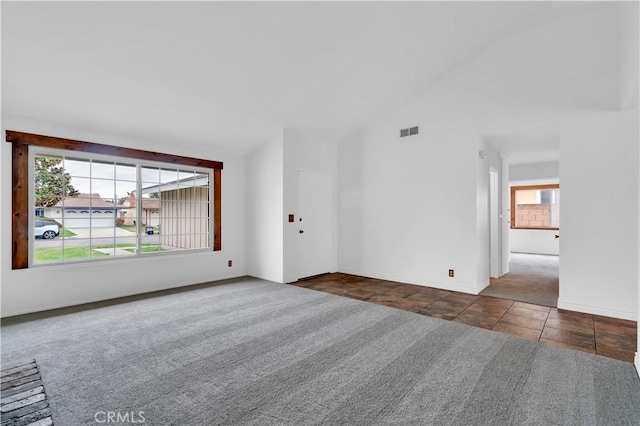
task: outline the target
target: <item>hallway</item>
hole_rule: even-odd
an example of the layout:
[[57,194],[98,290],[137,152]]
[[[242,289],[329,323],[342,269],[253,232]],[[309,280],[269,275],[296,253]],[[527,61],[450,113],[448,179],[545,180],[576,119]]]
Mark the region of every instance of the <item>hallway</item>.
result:
[[491,278],[490,286],[483,290],[480,295],[507,299],[555,308],[557,304],[559,293],[559,256],[517,253],[511,253],[511,259],[509,265],[509,273],[500,278]]

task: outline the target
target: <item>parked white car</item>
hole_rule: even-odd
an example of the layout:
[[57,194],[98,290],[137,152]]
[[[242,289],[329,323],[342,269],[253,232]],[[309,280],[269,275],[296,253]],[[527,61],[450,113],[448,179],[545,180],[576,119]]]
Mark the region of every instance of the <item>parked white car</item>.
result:
[[59,229],[56,223],[45,221],[36,221],[34,228],[34,237],[40,237],[44,239],[52,239],[59,235]]

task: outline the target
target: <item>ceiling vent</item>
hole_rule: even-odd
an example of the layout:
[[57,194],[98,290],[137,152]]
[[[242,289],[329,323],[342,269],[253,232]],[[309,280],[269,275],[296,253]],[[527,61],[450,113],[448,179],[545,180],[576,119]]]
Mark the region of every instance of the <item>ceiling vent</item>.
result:
[[404,129],[401,129],[400,133],[400,137],[405,137],[409,136],[416,135],[419,133],[419,129],[418,126],[413,127]]

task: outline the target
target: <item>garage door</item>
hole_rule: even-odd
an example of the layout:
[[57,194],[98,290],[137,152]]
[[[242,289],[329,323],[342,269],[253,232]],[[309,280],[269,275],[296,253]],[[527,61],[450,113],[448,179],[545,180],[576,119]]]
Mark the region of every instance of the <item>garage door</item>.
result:
[[76,228],[87,228],[91,227],[96,228],[111,228],[115,226],[115,217],[91,217],[66,217],[63,225],[67,228],[71,229]]

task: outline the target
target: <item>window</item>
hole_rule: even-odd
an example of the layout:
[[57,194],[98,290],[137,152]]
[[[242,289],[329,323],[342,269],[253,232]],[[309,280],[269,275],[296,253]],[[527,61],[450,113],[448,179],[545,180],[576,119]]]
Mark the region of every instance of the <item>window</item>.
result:
[[[221,178],[222,162],[190,158],[17,132],[7,131],[7,141],[12,142],[13,176],[12,223],[13,269],[21,269],[33,264],[91,260],[128,256],[147,256],[160,253],[167,254],[189,250],[221,250]],[[62,225],[59,234],[45,242],[34,238],[34,231],[29,229],[39,211],[42,218],[54,221]],[[83,214],[69,214],[78,211]]]
[[511,187],[511,229],[559,229],[560,189],[556,183],[551,185],[519,186]]
[[[210,216],[211,170],[143,161],[131,161],[123,158],[63,151],[35,147],[33,151],[33,209],[46,209],[44,218],[58,221],[67,232],[53,242],[32,238],[31,264],[98,259],[185,250],[208,249],[212,247]],[[61,208],[62,214],[46,217],[47,209],[52,206]],[[70,207],[85,207],[80,216],[72,214]],[[151,221],[149,211],[156,208],[159,214]],[[116,210],[126,210],[118,222]],[[115,206],[115,211],[106,209]]]

